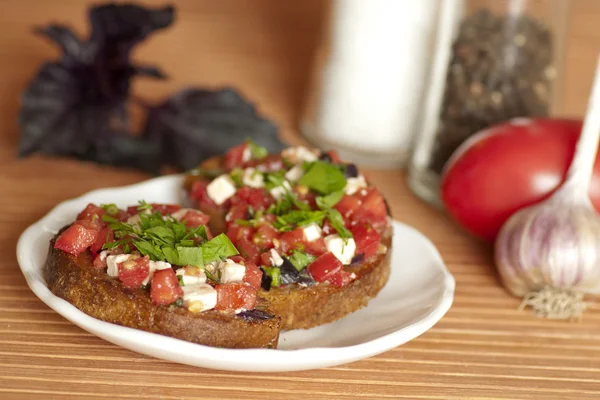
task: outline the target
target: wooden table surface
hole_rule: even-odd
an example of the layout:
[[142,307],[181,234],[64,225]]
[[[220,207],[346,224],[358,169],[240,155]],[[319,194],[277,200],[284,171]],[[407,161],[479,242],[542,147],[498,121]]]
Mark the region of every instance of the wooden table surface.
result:
[[[0,399],[184,399],[432,399],[599,399],[600,391],[600,311],[593,305],[580,323],[541,320],[517,309],[520,300],[508,296],[499,283],[492,264],[490,248],[460,232],[445,216],[415,199],[406,187],[404,174],[399,171],[368,171],[368,176],[380,187],[390,202],[394,218],[420,229],[436,244],[457,282],[454,305],[445,317],[427,333],[407,344],[375,357],[335,368],[291,373],[231,373],[190,367],[146,357],[118,347],[89,334],[53,312],[32,294],[19,270],[15,256],[15,246],[20,233],[59,202],[95,188],[128,184],[149,178],[141,173],[113,169],[69,160],[36,157],[17,161],[15,152],[18,136],[15,118],[19,92],[42,60],[55,54],[43,41],[31,37],[29,27],[52,20],[73,21],[73,25],[82,29],[86,2],[71,0],[0,2],[0,66],[0,233],[0,344]],[[317,0],[297,2],[231,0],[226,2],[180,1],[180,20],[173,29],[145,43],[136,56],[145,61],[157,60],[174,78],[168,83],[139,82],[134,90],[153,99],[189,84],[234,84],[258,102],[262,110],[281,125],[284,137],[291,142],[297,140],[296,129],[310,66],[310,56],[317,40],[324,3]],[[600,22],[600,5],[592,0],[574,0],[572,9],[567,71],[566,112],[576,114],[583,110],[596,52],[600,47],[600,36],[595,28]]]

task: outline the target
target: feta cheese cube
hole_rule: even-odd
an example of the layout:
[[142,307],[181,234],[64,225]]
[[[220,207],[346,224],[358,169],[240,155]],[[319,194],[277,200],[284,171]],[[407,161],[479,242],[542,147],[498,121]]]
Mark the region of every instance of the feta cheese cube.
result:
[[260,188],[264,187],[264,178],[262,173],[254,168],[246,168],[243,173],[242,180],[243,184],[250,187],[255,188]]
[[167,262],[159,261],[150,261],[149,264],[149,274],[146,278],[142,283],[142,285],[146,285],[149,283],[153,276],[155,271],[159,270],[172,268],[171,264]]
[[[206,275],[202,269],[194,267],[185,267],[179,268],[176,272],[176,276],[181,276],[181,280],[184,286],[189,286],[204,283],[206,283],[207,278]],[[192,274],[189,272],[194,272]],[[191,271],[190,270],[193,268],[193,270]]]
[[343,239],[337,234],[333,234],[325,237],[325,243],[328,251],[332,252],[337,259],[345,265],[349,265],[354,257],[356,249],[356,244],[353,238],[347,239]]
[[222,204],[236,193],[236,189],[235,184],[229,175],[223,174],[215,179],[207,185],[207,193],[210,198],[218,205]]
[[118,277],[118,264],[126,261],[130,259],[139,257],[131,254],[121,254],[117,255],[110,255],[106,257],[107,265],[108,266],[107,270],[107,274],[112,277]]
[[272,266],[274,266],[278,267],[282,265],[284,261],[283,259],[276,250],[272,249],[270,251],[269,260]]
[[359,175],[358,177],[353,178],[349,178],[347,179],[347,183],[345,189],[345,194],[349,195],[353,195],[354,194],[360,190],[365,188],[367,187],[367,183],[363,175]]
[[282,185],[278,186],[275,187],[270,190],[270,194],[277,200],[279,200],[284,197],[285,194],[289,191],[291,191],[291,188],[290,183],[284,180]]
[[251,149],[249,145],[247,145],[244,150],[242,154],[242,162],[246,163],[247,162],[251,160],[252,160],[253,157]]
[[220,263],[219,267],[220,275],[220,283],[227,283],[238,282],[242,281],[245,275],[245,266],[228,259],[227,261]]
[[297,164],[288,171],[286,172],[285,177],[288,181],[294,182],[298,181],[304,174],[304,169],[303,169],[301,164]]
[[200,312],[212,309],[217,305],[217,292],[213,287],[205,283],[202,283],[194,285],[182,287],[184,293],[183,298],[184,305],[192,312]]
[[304,238],[307,242],[312,242],[322,237],[322,231],[321,227],[317,224],[313,222],[309,224],[302,227]]
[[139,214],[135,214],[135,215],[128,217],[127,222],[126,220],[127,224],[129,224],[135,226],[139,226],[141,219]]
[[282,151],[281,156],[286,160],[293,164],[299,164],[305,161],[309,162],[316,161],[318,158],[314,152],[303,146],[297,146],[291,147],[286,149]]

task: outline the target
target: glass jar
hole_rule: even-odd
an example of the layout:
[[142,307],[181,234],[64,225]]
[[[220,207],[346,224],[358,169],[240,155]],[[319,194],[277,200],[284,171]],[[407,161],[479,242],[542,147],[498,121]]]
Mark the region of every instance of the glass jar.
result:
[[300,128],[302,133],[312,144],[324,149],[336,149],[344,159],[349,159],[358,164],[381,167],[398,167],[406,165],[421,112],[422,96],[426,87],[436,22],[440,0],[334,0],[331,5],[327,28],[316,55],[313,79]]
[[[432,61],[427,94],[424,100],[421,124],[409,167],[408,181],[411,188],[418,196],[431,203],[440,205],[439,194],[440,179],[444,166],[454,151],[470,136],[492,125],[518,117],[541,117],[550,115],[560,108],[561,92],[561,76],[565,32],[568,15],[569,0],[452,0],[445,3],[439,18],[435,55]],[[455,1],[461,3],[457,8],[448,5]]]

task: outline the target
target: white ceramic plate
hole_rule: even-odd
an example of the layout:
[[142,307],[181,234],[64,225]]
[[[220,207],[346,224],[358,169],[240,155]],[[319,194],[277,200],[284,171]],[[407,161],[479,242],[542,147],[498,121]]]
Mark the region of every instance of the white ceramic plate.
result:
[[96,190],[75,199],[61,203],[42,219],[28,228],[20,237],[17,247],[18,262],[30,288],[48,306],[76,325],[110,342],[143,354],[180,363],[209,368],[240,371],[292,371],[339,365],[375,355],[405,343],[427,331],[446,313],[452,303],[455,282],[432,243],[415,229],[394,221],[392,268],[389,281],[381,292],[367,307],[336,322],[308,330],[287,331],[281,335],[279,349],[223,349],[204,346],[101,321],[85,314],[64,300],[53,295],[47,287],[42,274],[42,268],[47,255],[49,239],[63,226],[73,221],[78,213],[89,203],[115,203],[121,207],[136,204],[140,198],[150,202],[177,203],[180,199],[182,176],[167,176],[125,187]]

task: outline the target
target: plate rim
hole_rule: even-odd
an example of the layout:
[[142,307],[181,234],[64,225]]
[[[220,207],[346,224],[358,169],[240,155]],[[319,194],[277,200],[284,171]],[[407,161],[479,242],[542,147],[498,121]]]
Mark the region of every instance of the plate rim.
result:
[[[257,372],[278,372],[304,370],[339,365],[374,356],[399,346],[419,336],[431,328],[447,313],[453,302],[455,287],[455,281],[434,244],[421,232],[409,225],[393,219],[393,224],[397,227],[408,230],[425,244],[437,260],[435,268],[444,275],[441,285],[444,289],[436,304],[432,305],[429,313],[407,326],[371,340],[347,346],[335,347],[311,347],[295,349],[231,349],[219,348],[193,343],[170,337],[102,321],[86,314],[67,301],[53,294],[48,288],[45,282],[30,274],[26,266],[31,264],[26,255],[32,247],[27,244],[39,236],[45,225],[58,213],[72,204],[89,197],[97,196],[101,193],[119,190],[128,190],[174,180],[173,184],[183,180],[183,174],[163,176],[128,185],[95,189],[76,197],[60,202],[41,218],[26,228],[18,239],[16,250],[19,267],[33,293],[52,310],[77,326],[120,347],[127,348],[99,334],[97,330],[110,329],[114,331],[110,336],[120,332],[151,335],[153,344],[148,348],[159,350],[163,344],[175,356],[187,359],[190,353],[197,352],[203,356],[205,363],[187,362],[175,357],[157,356],[155,352],[146,352],[138,348],[129,350],[144,354],[152,357],[190,365],[223,370]],[[251,359],[267,354],[271,359],[269,364],[258,370],[252,362],[239,362],[240,358]]]

